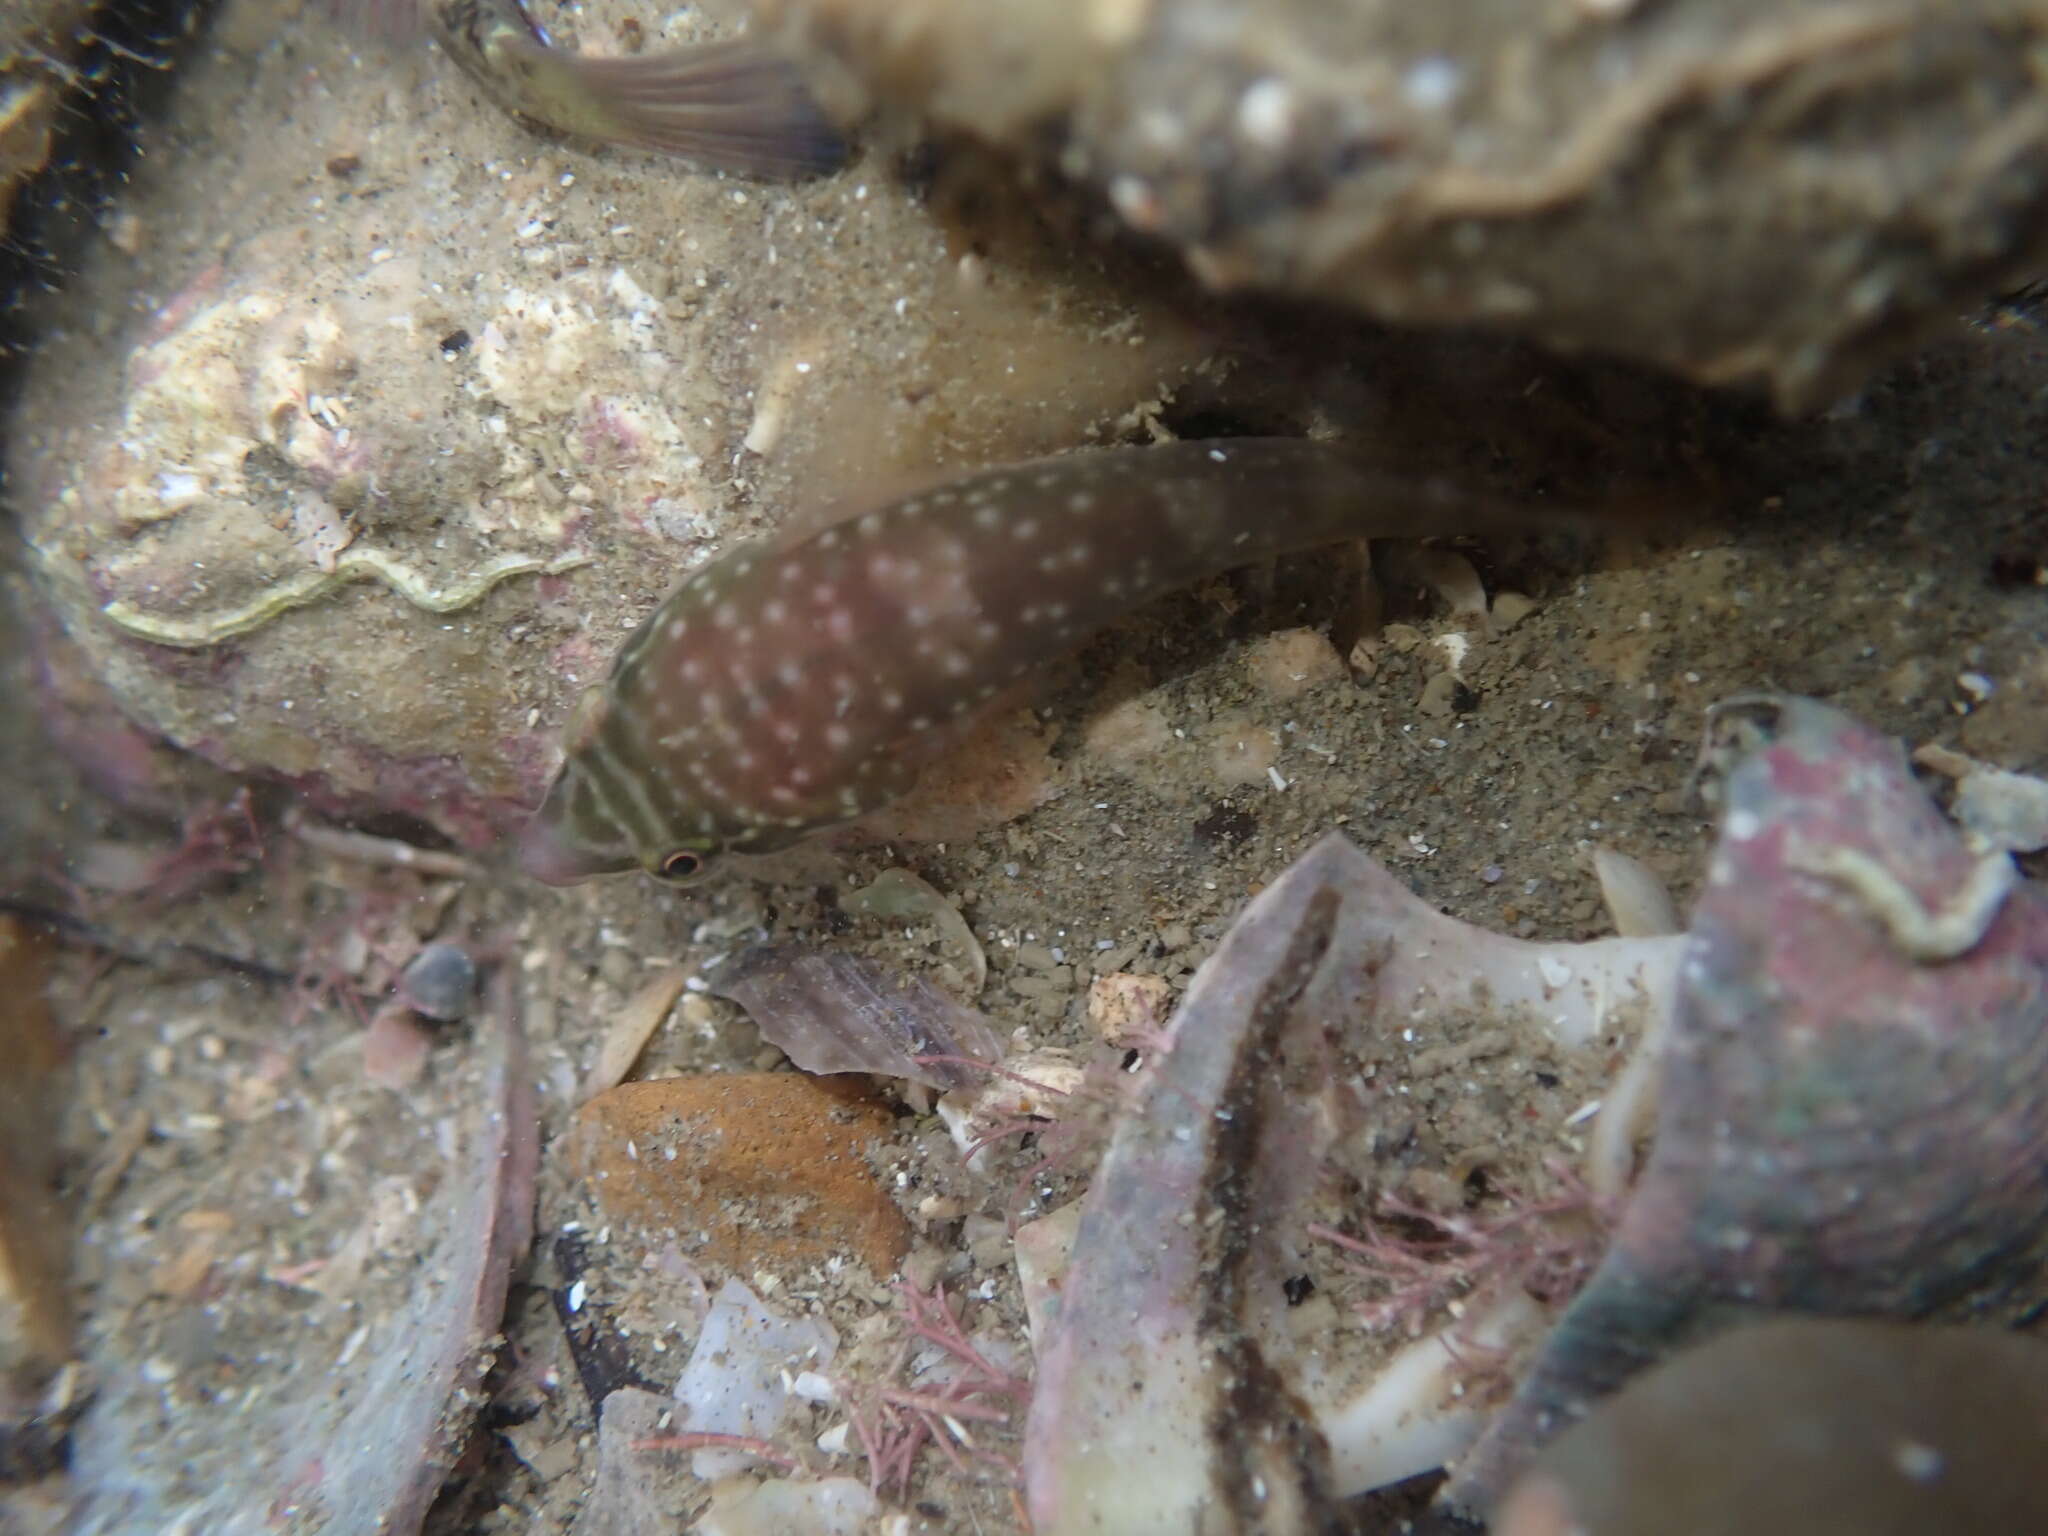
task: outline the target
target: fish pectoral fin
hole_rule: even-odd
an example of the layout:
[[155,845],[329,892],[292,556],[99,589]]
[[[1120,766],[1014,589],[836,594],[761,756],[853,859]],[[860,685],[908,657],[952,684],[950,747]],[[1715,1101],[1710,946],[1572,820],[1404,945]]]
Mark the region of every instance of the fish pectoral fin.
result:
[[552,73],[562,89],[577,94],[588,110],[559,125],[609,142],[692,158],[708,167],[768,178],[793,179],[828,173],[845,162],[846,142],[822,111],[793,64],[776,53],[746,39],[695,46],[642,56],[592,58],[533,43],[512,45],[537,56],[529,64]]

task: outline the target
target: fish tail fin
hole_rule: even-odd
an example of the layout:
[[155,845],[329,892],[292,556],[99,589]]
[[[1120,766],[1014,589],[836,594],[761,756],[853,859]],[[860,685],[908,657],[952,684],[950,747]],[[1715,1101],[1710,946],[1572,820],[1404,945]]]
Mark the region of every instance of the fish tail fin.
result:
[[580,98],[576,120],[558,125],[612,143],[692,158],[709,167],[769,178],[795,179],[826,173],[845,163],[846,145],[789,60],[745,39],[637,56],[593,58],[533,45],[566,91]]

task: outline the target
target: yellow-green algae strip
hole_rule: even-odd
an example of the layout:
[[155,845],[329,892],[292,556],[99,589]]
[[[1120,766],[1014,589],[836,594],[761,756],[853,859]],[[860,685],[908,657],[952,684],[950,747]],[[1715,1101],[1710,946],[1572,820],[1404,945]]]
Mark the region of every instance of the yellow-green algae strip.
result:
[[592,556],[578,553],[546,561],[531,555],[503,555],[485,563],[463,580],[438,591],[419,573],[384,551],[369,549],[344,553],[331,571],[306,570],[270,588],[242,607],[193,618],[161,617],[119,599],[102,607],[103,616],[116,627],[137,638],[172,647],[199,648],[254,631],[287,611],[311,603],[345,583],[373,578],[417,608],[442,615],[472,606],[506,578],[526,574],[557,575],[589,564]]

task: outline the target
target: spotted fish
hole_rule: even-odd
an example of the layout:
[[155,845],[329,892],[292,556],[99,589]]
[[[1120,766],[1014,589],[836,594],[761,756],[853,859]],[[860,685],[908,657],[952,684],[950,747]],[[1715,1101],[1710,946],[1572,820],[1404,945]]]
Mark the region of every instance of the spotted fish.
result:
[[606,679],[583,695],[567,732],[565,759],[521,845],[526,872],[554,884],[639,867],[671,883],[697,879],[724,853],[769,853],[895,800],[958,735],[957,727],[1006,686],[1138,605],[1221,572],[1280,553],[1360,537],[1417,536],[1528,524],[1531,511],[1373,471],[1339,448],[1296,439],[1234,439],[1090,450],[976,473],[896,501],[775,552],[743,548],[694,572],[623,645]]
[[793,178],[828,172],[844,161],[845,146],[790,62],[757,42],[744,39],[625,57],[593,57],[558,48],[518,0],[329,0],[337,12],[356,15],[386,34],[406,33],[423,20],[450,56],[500,108],[525,121],[577,137],[684,156],[710,167],[764,177]]

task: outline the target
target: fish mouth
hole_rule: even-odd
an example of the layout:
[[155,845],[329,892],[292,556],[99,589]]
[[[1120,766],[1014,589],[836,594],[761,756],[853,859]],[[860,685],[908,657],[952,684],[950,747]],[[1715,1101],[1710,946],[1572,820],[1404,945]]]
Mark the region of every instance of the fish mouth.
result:
[[630,854],[590,848],[565,837],[559,827],[538,816],[523,827],[518,839],[518,864],[524,875],[552,886],[573,885],[601,875],[624,872],[638,866]]

